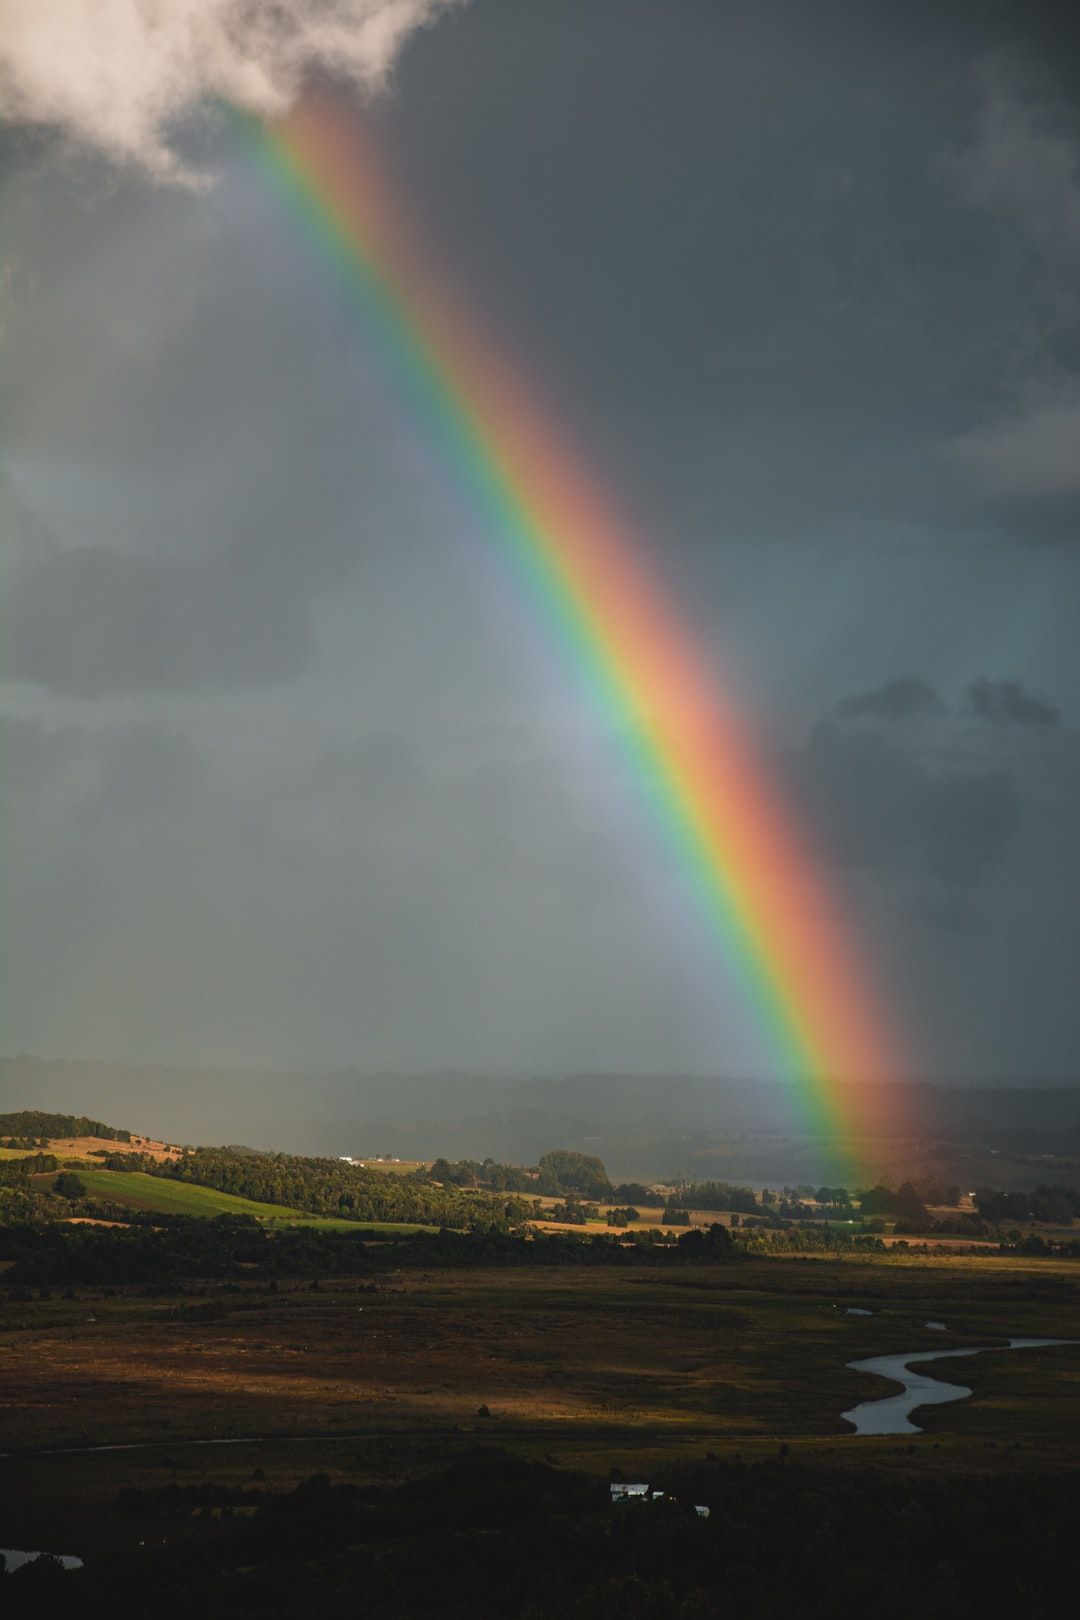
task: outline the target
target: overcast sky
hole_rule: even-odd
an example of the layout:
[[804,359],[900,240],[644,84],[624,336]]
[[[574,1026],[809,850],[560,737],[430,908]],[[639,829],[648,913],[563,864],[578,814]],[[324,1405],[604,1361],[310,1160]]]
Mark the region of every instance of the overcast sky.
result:
[[3,1049],[60,1056],[296,1066],[773,1073],[768,1048],[698,929],[686,878],[649,823],[611,741],[528,615],[469,562],[480,517],[415,435],[355,317],[216,109],[228,98],[272,117],[317,83],[363,105],[437,263],[537,384],[601,481],[635,517],[660,575],[704,646],[722,660],[906,1038],[913,1072],[931,1077],[1077,1078],[1080,788],[1080,35],[1065,5],[842,0],[303,0],[271,9],[243,0],[9,0],[0,51],[0,406]]

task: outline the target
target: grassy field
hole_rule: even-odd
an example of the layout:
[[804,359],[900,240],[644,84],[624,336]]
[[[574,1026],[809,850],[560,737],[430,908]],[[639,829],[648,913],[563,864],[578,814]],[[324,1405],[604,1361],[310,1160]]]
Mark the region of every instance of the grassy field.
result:
[[[364,1291],[356,1283],[284,1284],[273,1294],[254,1282],[239,1295],[216,1293],[209,1283],[180,1303],[86,1290],[86,1301],[7,1302],[0,1322],[23,1330],[3,1337],[8,1431],[25,1444],[71,1443],[85,1429],[92,1439],[152,1437],[162,1420],[177,1435],[281,1433],[354,1424],[402,1431],[476,1429],[476,1411],[486,1405],[499,1429],[618,1431],[619,1447],[660,1436],[743,1443],[800,1437],[856,1444],[838,1414],[857,1401],[886,1393],[879,1380],[847,1370],[849,1360],[894,1350],[988,1344],[1018,1334],[1080,1339],[1080,1265],[959,1257],[896,1260],[883,1256],[845,1260],[764,1260],[731,1267],[505,1270],[397,1274]],[[1080,1353],[1065,1349],[965,1363],[964,1379],[999,1377],[1020,1389],[1036,1367],[1054,1388],[1056,1417],[1047,1441],[1080,1439]],[[926,1422],[950,1433],[991,1432],[995,1420],[972,1402],[934,1410]],[[926,1328],[927,1319],[947,1322],[946,1333]],[[851,1305],[873,1314],[848,1316]]]
[[[113,1171],[80,1167],[78,1173],[91,1195],[135,1209],[164,1213],[211,1217],[223,1214],[244,1214],[272,1223],[309,1226],[325,1229],[412,1232],[430,1230],[434,1228],[398,1223],[365,1223],[308,1215],[283,1205],[263,1203],[196,1185],[137,1172]],[[34,1178],[43,1185],[49,1184],[53,1177]]]
[[[773,1458],[782,1444],[797,1458],[956,1474],[1072,1468],[1080,1445],[1080,1345],[984,1356],[949,1365],[974,1398],[915,1415],[925,1433],[899,1439],[855,1437],[839,1414],[857,1402],[890,1392],[883,1380],[849,1370],[848,1361],[888,1351],[1000,1344],[1012,1334],[1080,1339],[1080,1264],[1007,1258],[875,1256],[844,1259],[764,1260],[729,1267],[515,1270],[390,1274],[367,1288],[357,1283],[199,1284],[177,1298],[85,1287],[51,1299],[0,1299],[0,1421],[9,1453],[0,1512],[11,1545],[41,1545],[63,1525],[72,1552],[100,1537],[118,1547],[149,1532],[116,1519],[110,1505],[124,1484],[249,1481],[256,1469],[282,1488],[317,1470],[353,1480],[399,1478],[488,1443],[603,1474],[617,1464],[627,1477],[653,1478],[688,1458]],[[120,1444],[141,1449],[97,1454],[82,1448]],[[208,1439],[240,1440],[238,1445],[202,1447]],[[927,1319],[946,1322],[945,1333],[926,1328]]]
[[23,1149],[0,1148],[0,1158],[21,1158],[40,1152],[49,1152],[61,1160],[75,1159],[92,1163],[93,1159],[102,1155],[131,1154],[147,1155],[160,1162],[178,1157],[181,1150],[159,1140],[147,1138],[134,1138],[128,1143],[97,1137],[50,1138],[45,1148]]

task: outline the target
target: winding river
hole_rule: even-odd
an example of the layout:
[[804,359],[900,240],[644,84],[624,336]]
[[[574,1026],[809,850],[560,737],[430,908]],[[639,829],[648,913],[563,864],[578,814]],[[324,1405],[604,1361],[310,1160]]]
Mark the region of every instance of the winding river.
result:
[[[859,1435],[913,1434],[922,1432],[909,1418],[916,1408],[962,1400],[971,1395],[971,1388],[912,1370],[912,1364],[971,1356],[995,1350],[1014,1350],[1078,1343],[1070,1339],[1015,1337],[1004,1345],[972,1347],[937,1351],[926,1350],[880,1355],[847,1363],[849,1369],[876,1374],[902,1386],[899,1393],[863,1402],[840,1415],[852,1424]],[[926,1323],[936,1328],[944,1324]]]
[[48,1555],[35,1551],[29,1551],[20,1549],[0,1548],[0,1555],[6,1560],[5,1568],[10,1573],[42,1556],[54,1556],[64,1569],[74,1569],[83,1567],[83,1559],[73,1555]]

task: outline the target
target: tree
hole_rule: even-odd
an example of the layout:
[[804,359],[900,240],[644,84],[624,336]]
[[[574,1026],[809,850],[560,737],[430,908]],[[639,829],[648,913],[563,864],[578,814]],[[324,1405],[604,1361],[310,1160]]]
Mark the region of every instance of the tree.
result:
[[735,1246],[729,1231],[717,1222],[706,1229],[696,1228],[681,1235],[678,1239],[678,1250],[687,1256],[707,1259],[726,1259],[733,1258],[735,1254]]
[[846,1188],[842,1186],[821,1186],[811,1195],[819,1205],[846,1205],[850,1203],[850,1197]]
[[85,1197],[87,1193],[87,1186],[80,1176],[72,1172],[64,1171],[57,1176],[54,1185],[54,1192],[74,1203]]
[[611,1195],[615,1201],[625,1204],[639,1205],[656,1208],[663,1207],[664,1198],[641,1183],[629,1182],[615,1186]]
[[901,1185],[896,1196],[896,1213],[907,1218],[926,1219],[926,1209],[918,1191],[910,1180],[905,1180]]
[[547,1152],[539,1160],[541,1191],[573,1191],[591,1198],[604,1198],[610,1194],[611,1186],[604,1164],[598,1157],[564,1149]]

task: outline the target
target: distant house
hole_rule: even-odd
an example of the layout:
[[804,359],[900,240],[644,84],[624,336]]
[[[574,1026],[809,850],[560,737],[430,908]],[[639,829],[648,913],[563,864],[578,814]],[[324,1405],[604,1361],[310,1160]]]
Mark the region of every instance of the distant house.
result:
[[710,1517],[710,1508],[706,1505],[695,1504],[695,1512],[698,1516],[706,1519]]
[[355,1165],[359,1163],[359,1160],[351,1156],[345,1155],[339,1156],[339,1161],[351,1165]]
[[633,1482],[612,1482],[610,1486],[611,1499],[613,1503],[634,1500],[644,1501],[650,1498],[650,1487],[647,1483]]

